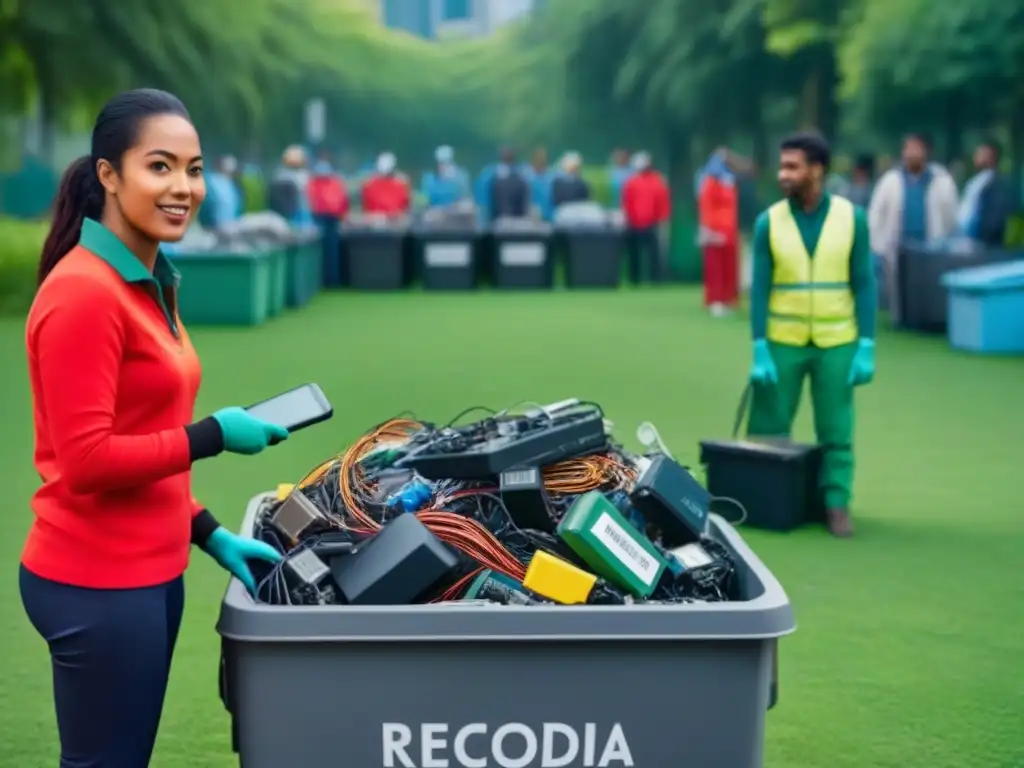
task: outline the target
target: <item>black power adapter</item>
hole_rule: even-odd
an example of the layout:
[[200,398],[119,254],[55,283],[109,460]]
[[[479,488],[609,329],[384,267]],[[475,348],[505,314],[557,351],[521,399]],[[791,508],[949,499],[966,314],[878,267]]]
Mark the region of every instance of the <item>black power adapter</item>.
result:
[[518,528],[537,530],[553,534],[557,526],[552,505],[545,488],[542,473],[537,467],[512,469],[502,472],[499,477],[499,491],[502,502]]
[[459,561],[456,555],[412,514],[403,514],[389,523],[371,539],[350,554],[334,556],[330,561],[330,568],[336,585],[348,603],[355,605],[393,605],[410,604],[458,567]]
[[661,454],[651,458],[649,466],[638,479],[630,496],[630,501],[649,523],[661,531],[663,544],[668,547],[674,547],[700,540],[706,534],[712,496],[687,470],[667,455]]

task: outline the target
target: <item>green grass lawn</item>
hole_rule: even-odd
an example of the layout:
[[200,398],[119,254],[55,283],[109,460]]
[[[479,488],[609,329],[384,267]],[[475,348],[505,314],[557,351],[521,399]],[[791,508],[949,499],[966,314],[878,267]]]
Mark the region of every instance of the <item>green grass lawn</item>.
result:
[[[944,339],[885,334],[879,341],[878,381],[858,395],[857,539],[837,542],[816,529],[785,535],[743,533],[784,585],[795,608],[799,630],[781,643],[781,703],[769,716],[768,768],[1019,768],[1024,762],[1024,579],[1021,574],[1024,523],[1019,490],[1024,473],[1024,360],[977,359],[948,351]],[[253,459],[227,456],[196,466],[194,491],[225,523],[238,524],[248,498],[280,481],[292,481],[373,424],[404,409],[440,421],[475,403],[503,407],[526,399],[547,402],[575,395],[601,402],[629,445],[638,421],[652,419],[675,454],[695,463],[698,439],[727,436],[747,369],[749,348],[743,320],[711,320],[700,311],[695,291],[672,289],[615,294],[324,296],[303,312],[277,319],[259,330],[194,330],[205,369],[199,412],[252,402],[304,380],[318,381],[335,403],[335,419]],[[22,321],[0,321],[0,363],[6,371],[0,418],[6,432],[0,451],[0,481],[6,493],[0,604],[7,619],[0,628],[0,766],[35,768],[57,765],[57,751],[46,649],[25,620],[17,592],[17,562],[36,480],[31,463],[30,405],[24,369]],[[163,768],[225,768],[232,765],[228,721],[217,696],[218,639],[213,628],[226,578],[206,557],[197,554],[188,575],[189,600],[154,765]],[[809,409],[803,409],[797,433],[809,437]]]

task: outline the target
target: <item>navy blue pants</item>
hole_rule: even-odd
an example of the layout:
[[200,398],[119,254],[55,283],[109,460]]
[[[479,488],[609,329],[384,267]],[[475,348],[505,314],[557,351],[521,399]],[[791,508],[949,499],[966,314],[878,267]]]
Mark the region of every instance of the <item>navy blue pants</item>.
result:
[[182,577],[150,589],[102,590],[68,586],[44,579],[21,567],[20,587],[23,604],[32,624],[48,644],[52,662],[53,688],[61,751],[60,768],[148,768],[161,716],[173,652],[183,612],[184,590]]
[[341,286],[343,281],[341,262],[341,242],[339,230],[339,219],[329,216],[317,216],[316,221],[322,235],[323,262],[323,283],[325,287],[336,288]]

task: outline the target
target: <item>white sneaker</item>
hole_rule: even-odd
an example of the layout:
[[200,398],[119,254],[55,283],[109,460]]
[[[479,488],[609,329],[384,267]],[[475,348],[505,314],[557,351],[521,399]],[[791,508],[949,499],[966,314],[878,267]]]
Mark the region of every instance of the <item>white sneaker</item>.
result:
[[710,314],[714,317],[724,317],[730,312],[727,306],[721,303],[712,303],[709,308]]

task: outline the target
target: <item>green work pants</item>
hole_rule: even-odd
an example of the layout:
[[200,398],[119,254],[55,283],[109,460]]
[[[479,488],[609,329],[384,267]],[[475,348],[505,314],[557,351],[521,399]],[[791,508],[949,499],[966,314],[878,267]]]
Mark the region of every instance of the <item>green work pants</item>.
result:
[[823,455],[820,482],[826,508],[849,509],[854,469],[853,447],[854,403],[853,389],[847,381],[857,347],[856,343],[825,349],[810,345],[802,347],[770,343],[770,350],[777,369],[778,381],[775,385],[755,385],[748,427],[748,435],[763,437],[789,437],[801,398],[805,377],[809,376],[815,433]]

